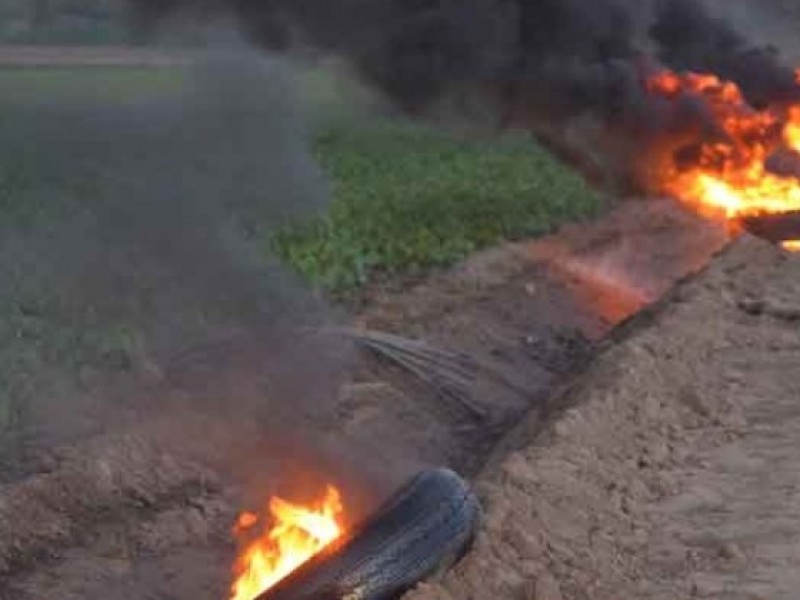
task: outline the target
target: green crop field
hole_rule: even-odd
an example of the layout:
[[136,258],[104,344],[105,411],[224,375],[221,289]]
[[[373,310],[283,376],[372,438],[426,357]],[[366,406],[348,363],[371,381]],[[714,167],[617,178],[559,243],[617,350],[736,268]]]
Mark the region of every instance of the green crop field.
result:
[[[523,136],[468,135],[377,116],[365,117],[348,105],[347,90],[327,75],[316,70],[306,77],[307,102],[315,125],[312,151],[332,183],[333,199],[329,215],[291,226],[264,244],[316,283],[331,289],[347,289],[367,282],[374,273],[396,273],[450,264],[475,250],[508,239],[541,234],[567,221],[593,213],[601,206],[600,197],[575,174],[556,162],[532,140]],[[15,105],[72,99],[85,95],[111,101],[161,93],[179,85],[180,71],[170,69],[46,68],[0,70],[1,118],[12,119]],[[4,178],[0,164],[0,181],[14,181],[7,172]],[[15,190],[5,187],[3,196],[13,195]]]
[[329,215],[279,232],[272,244],[281,256],[314,281],[333,289],[347,289],[367,282],[373,273],[400,273],[451,264],[476,250],[509,239],[542,234],[565,222],[589,215],[600,207],[600,199],[579,178],[554,161],[531,140],[523,137],[490,140],[452,134],[419,125],[377,121],[369,124],[331,126],[318,133],[314,152],[332,182],[334,198]]
[[390,275],[452,264],[471,252],[505,240],[540,235],[568,221],[587,217],[602,208],[602,198],[576,174],[552,158],[528,134],[502,135],[460,131],[384,117],[365,118],[352,110],[351,95],[360,96],[323,72],[315,71],[307,78],[308,101],[312,115],[317,116],[313,152],[332,183],[333,199],[329,215],[282,230],[270,243],[273,250],[314,282],[332,290],[347,290],[366,283],[375,274]]

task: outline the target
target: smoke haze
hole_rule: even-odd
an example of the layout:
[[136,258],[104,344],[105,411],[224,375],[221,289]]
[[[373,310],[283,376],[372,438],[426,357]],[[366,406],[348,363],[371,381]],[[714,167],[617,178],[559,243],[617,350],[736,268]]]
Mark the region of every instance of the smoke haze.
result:
[[151,0],[132,0],[144,22],[156,22],[159,17],[181,8],[209,13],[226,9],[237,15],[243,27],[258,44],[274,50],[286,49],[294,43],[308,44],[348,57],[366,79],[378,87],[400,106],[411,111],[419,111],[442,94],[467,85],[522,89],[547,108],[611,110],[622,78],[635,76],[644,63],[659,64],[672,68],[711,71],[738,82],[756,103],[796,92],[792,70],[783,65],[774,48],[751,43],[722,17],[697,0],[653,0],[649,3],[630,0],[331,0],[220,0],[155,2]]
[[7,220],[0,227],[0,306],[5,316],[0,329],[0,388],[14,420],[25,424],[24,433],[54,444],[106,429],[116,418],[159,410],[177,388],[192,398],[194,408],[246,420],[275,421],[275,406],[291,406],[295,415],[312,406],[322,420],[349,352],[343,343],[329,339],[312,341],[305,328],[336,319],[323,302],[264,255],[268,233],[288,220],[324,209],[328,200],[327,184],[310,156],[308,137],[290,70],[283,64],[237,49],[214,54],[187,71],[174,74],[173,85],[152,97],[112,102],[92,99],[92,91],[67,98],[6,106],[0,128],[4,143],[0,149],[13,194],[3,198]]

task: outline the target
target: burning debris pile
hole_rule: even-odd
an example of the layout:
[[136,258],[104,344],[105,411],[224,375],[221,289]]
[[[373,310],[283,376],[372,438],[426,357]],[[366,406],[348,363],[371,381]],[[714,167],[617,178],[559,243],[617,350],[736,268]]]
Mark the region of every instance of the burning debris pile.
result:
[[356,597],[369,600],[397,597],[425,577],[449,567],[462,556],[472,542],[480,513],[478,501],[462,478],[447,469],[434,469],[421,472],[393,495],[367,519],[359,523],[349,523],[340,490],[328,484],[324,497],[308,505],[294,504],[277,497],[271,498],[269,506],[270,515],[262,531],[253,536],[249,533],[260,525],[260,517],[251,513],[242,513],[236,527],[237,536],[250,538],[237,564],[237,578],[233,585],[231,600],[295,600],[301,598],[345,598]]
[[[740,88],[735,83],[722,81],[717,76],[689,73],[681,75],[665,70],[647,80],[648,91],[656,98],[675,104],[692,102],[700,107],[708,122],[678,123],[674,131],[656,141],[642,159],[642,182],[646,189],[677,198],[705,215],[728,218],[734,226],[750,224],[750,228],[759,233],[757,222],[769,215],[791,214],[800,210],[800,104],[773,105],[761,110],[755,109],[746,101]],[[792,238],[800,235],[799,228],[796,232],[786,231],[782,240],[787,248],[793,246]]]

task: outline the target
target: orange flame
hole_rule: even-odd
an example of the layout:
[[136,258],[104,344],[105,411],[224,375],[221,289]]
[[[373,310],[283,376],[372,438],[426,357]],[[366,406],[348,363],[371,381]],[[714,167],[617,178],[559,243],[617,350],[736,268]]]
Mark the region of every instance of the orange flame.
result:
[[709,132],[707,127],[699,131],[687,132],[675,139],[664,152],[655,158],[655,175],[650,182],[655,191],[672,195],[706,216],[723,217],[735,223],[739,217],[800,211],[800,180],[797,176],[775,174],[768,169],[766,161],[778,151],[800,154],[800,106],[774,107],[758,110],[749,105],[738,86],[710,75],[664,71],[649,79],[646,86],[650,93],[669,99],[675,99],[682,95],[689,95],[711,115],[715,131]]
[[[278,497],[272,497],[269,502],[269,518],[260,536],[248,544],[237,560],[234,570],[236,578],[231,590],[231,600],[253,600],[287,576],[339,537],[343,531],[342,517],[343,509],[340,492],[328,484],[324,498],[312,505],[307,506],[291,503]],[[240,515],[233,533],[239,536],[249,533],[259,522],[259,516],[245,511]]]
[[800,240],[786,240],[781,245],[784,250],[788,252],[796,253],[800,253]]

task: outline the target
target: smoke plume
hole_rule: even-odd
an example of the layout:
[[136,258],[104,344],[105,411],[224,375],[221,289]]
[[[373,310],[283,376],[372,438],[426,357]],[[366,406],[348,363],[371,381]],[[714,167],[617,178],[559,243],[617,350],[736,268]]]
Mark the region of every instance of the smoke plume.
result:
[[721,78],[737,82],[754,105],[761,106],[780,101],[798,98],[798,91],[793,70],[781,63],[778,49],[774,46],[755,46],[723,19],[711,15],[695,0],[666,0],[659,3],[658,17],[650,32],[660,48],[658,57],[666,65],[677,70],[690,70],[717,74]]
[[489,115],[498,128],[523,128],[533,132],[545,146],[599,185],[625,192],[642,192],[637,157],[648,151],[654,140],[681,131],[715,130],[700,102],[688,95],[667,103],[648,94],[646,80],[660,70],[710,72],[739,84],[749,102],[757,107],[799,99],[800,91],[793,70],[783,63],[775,47],[753,43],[699,0],[408,0],[174,0],[164,3],[153,0],[130,0],[138,10],[140,22],[154,24],[167,15],[191,10],[205,18],[216,13],[233,14],[253,41],[269,51],[286,51],[298,45],[345,57],[366,82],[382,92],[398,109],[413,115],[435,114],[442,105],[451,111]]
[[697,0],[655,0],[651,2],[624,0],[221,0],[156,2],[152,0],[132,0],[144,22],[153,22],[179,8],[207,12],[231,10],[254,40],[268,49],[284,50],[299,42],[345,56],[356,65],[365,79],[378,87],[402,108],[418,112],[445,93],[470,88],[499,90],[501,107],[521,97],[543,108],[563,113],[590,109],[604,113],[619,110],[621,88],[646,65],[713,72],[740,83],[753,102],[765,102],[797,93],[792,70],[782,65],[775,49],[751,44],[723,19],[713,15]]
[[[0,442],[7,440],[2,424],[54,445],[107,429],[116,420],[161,410],[169,397],[191,397],[194,411],[208,410],[250,422],[258,419],[274,423],[283,405],[299,416],[304,406],[322,421],[348,348],[330,339],[311,341],[305,330],[335,318],[326,306],[265,255],[264,244],[271,231],[288,220],[324,209],[328,198],[326,184],[309,153],[305,127],[288,69],[279,63],[238,50],[216,55],[185,71],[171,73],[162,91],[139,99],[109,100],[110,89],[78,90],[25,104],[4,100],[4,119],[0,123],[4,185],[14,192],[3,197],[5,221],[0,226],[0,309],[5,316],[0,327],[0,405],[10,413],[0,420]],[[313,377],[303,370],[313,364]]]

